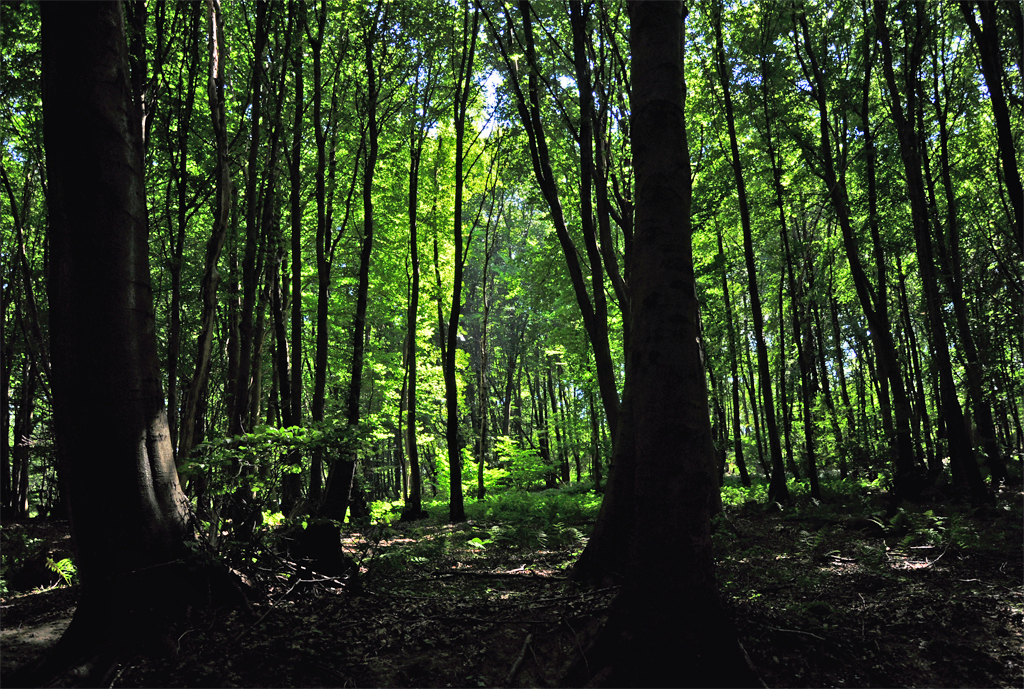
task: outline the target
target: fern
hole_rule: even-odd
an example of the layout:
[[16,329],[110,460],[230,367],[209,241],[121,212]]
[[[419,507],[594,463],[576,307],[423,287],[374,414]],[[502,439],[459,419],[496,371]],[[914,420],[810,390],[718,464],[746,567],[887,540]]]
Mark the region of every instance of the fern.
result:
[[74,584],[77,577],[77,570],[74,563],[71,558],[65,558],[59,561],[55,561],[51,558],[47,558],[46,566],[52,571],[58,574],[61,578],[63,585],[70,586]]

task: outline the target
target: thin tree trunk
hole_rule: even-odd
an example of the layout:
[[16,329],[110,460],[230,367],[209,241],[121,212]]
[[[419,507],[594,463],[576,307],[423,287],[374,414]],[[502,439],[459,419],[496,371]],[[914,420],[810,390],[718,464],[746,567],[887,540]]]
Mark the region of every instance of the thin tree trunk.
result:
[[[188,211],[188,141],[195,98],[196,85],[199,69],[198,49],[201,5],[196,3],[191,5],[188,33],[186,38],[188,67],[187,83],[182,83],[179,78],[178,88],[185,93],[184,104],[178,111],[177,134],[177,152],[171,152],[172,169],[171,173],[176,189],[177,216],[176,231],[171,237],[172,256],[170,261],[171,285],[170,319],[167,350],[168,416],[172,448],[177,448],[179,419],[178,414],[178,361],[180,354],[181,326],[181,275]],[[172,143],[168,141],[169,150]]]
[[[964,367],[975,420],[986,462],[989,468],[993,488],[1007,478],[1004,456],[998,446],[991,405],[984,393],[984,381],[987,377],[971,327],[963,292],[963,279],[960,244],[960,227],[956,194],[953,186],[948,145],[950,135],[947,128],[947,110],[942,105],[942,95],[939,85],[939,66],[935,65],[934,73],[935,99],[934,104],[939,125],[940,167],[941,181],[946,197],[945,238],[940,228],[937,240],[938,252],[944,268],[938,272],[944,279],[946,291],[953,304],[959,342],[963,349]],[[940,70],[945,80],[945,63]],[[922,141],[922,152],[927,151]]]
[[[872,225],[873,242],[876,250],[876,268],[879,272],[877,292],[874,291],[861,263],[859,245],[852,223],[845,180],[837,175],[833,158],[827,97],[826,76],[813,49],[806,15],[800,13],[796,18],[803,35],[803,46],[810,63],[809,79],[813,85],[813,94],[819,113],[819,147],[822,178],[829,191],[829,197],[842,231],[843,243],[857,295],[869,325],[872,341],[882,369],[879,374],[883,421],[886,432],[895,425],[894,484],[899,499],[913,497],[920,491],[920,482],[915,472],[914,465],[909,403],[903,383],[902,370],[892,337],[885,296],[884,259],[877,252],[880,246],[876,225]],[[873,201],[873,147],[867,152],[869,185],[869,223],[878,222]],[[873,141],[868,121],[869,111],[865,108],[861,115],[869,148]],[[894,417],[889,415],[889,400],[884,381],[892,387]],[[866,27],[867,37],[870,43],[870,30]],[[870,82],[870,70],[864,79]]]
[[726,58],[723,46],[721,8],[720,2],[716,7],[716,19],[715,23],[717,54],[716,59],[720,83],[723,92],[733,171],[736,183],[740,215],[744,241],[744,251],[757,355],[759,380],[761,390],[765,423],[768,437],[771,471],[768,494],[768,500],[778,502],[787,502],[789,498],[771,383],[772,379],[764,333],[764,320],[758,283],[751,224],[751,219],[738,143],[730,86],[732,70]]
[[251,76],[251,110],[249,148],[245,192],[246,222],[245,243],[242,266],[242,289],[241,308],[238,318],[239,337],[237,377],[232,381],[234,389],[233,413],[229,421],[229,434],[233,436],[252,431],[248,414],[250,410],[250,391],[254,369],[253,359],[254,333],[253,319],[256,307],[258,280],[257,262],[261,230],[258,189],[262,100],[262,73],[263,57],[269,34],[266,4],[258,4]]
[[982,479],[956,391],[939,294],[928,216],[918,137],[912,119],[916,109],[918,71],[924,36],[924,7],[918,3],[915,13],[915,30],[908,64],[904,64],[906,111],[895,76],[889,31],[885,18],[885,5],[879,0],[875,0],[875,19],[882,48],[882,61],[891,100],[893,116],[900,144],[900,152],[906,176],[917,249],[918,266],[925,295],[925,303],[933,339],[933,359],[938,370],[942,413],[945,417],[951,462],[961,466],[973,502],[979,504],[989,501],[990,497]]
[[599,424],[595,398],[592,389],[588,393],[588,406],[590,414],[591,432],[591,476],[594,482],[594,490],[599,493],[603,491],[602,480],[601,451],[601,440]]
[[204,271],[200,289],[202,306],[197,347],[196,366],[183,399],[176,459],[179,464],[188,460],[198,437],[196,430],[200,401],[205,397],[210,373],[217,308],[217,291],[221,278],[217,265],[227,236],[232,204],[232,186],[229,167],[224,86],[224,67],[227,57],[221,11],[219,0],[208,0],[209,40],[210,67],[207,87],[215,144],[215,178],[216,182],[213,229],[206,246]]
[[[407,364],[407,383],[405,435],[406,454],[409,468],[409,479],[408,494],[402,516],[402,520],[415,520],[423,516],[422,501],[422,482],[419,457],[417,404],[418,396],[418,371],[417,367],[418,333],[418,315],[420,292],[420,265],[418,239],[419,172],[422,154],[428,131],[427,122],[417,117],[411,125],[408,208],[409,236],[411,273],[409,299],[406,322]],[[423,100],[421,106],[425,109],[430,107],[434,88],[433,71],[428,64],[422,95]],[[415,88],[419,89],[419,71],[417,71]]]
[[[371,10],[370,21],[364,40],[364,65],[366,72],[366,110],[367,154],[363,166],[362,189],[363,215],[363,233],[360,254],[356,292],[356,305],[352,327],[352,354],[350,378],[346,404],[346,423],[354,432],[360,424],[362,383],[367,332],[366,317],[369,288],[369,271],[372,254],[375,225],[373,198],[373,183],[379,151],[379,136],[378,111],[381,86],[378,82],[378,66],[374,60],[374,45],[377,39],[377,28],[384,5],[379,3]],[[353,489],[357,455],[354,448],[344,448],[330,470],[323,512],[323,517],[343,521],[349,506]]]
[[740,403],[741,387],[733,310],[731,304],[731,293],[727,276],[727,265],[720,223],[715,222],[719,254],[721,258],[721,276],[723,295],[723,306],[727,326],[728,352],[730,363],[733,418],[734,459],[741,478],[741,482],[744,487],[751,487],[751,482],[743,454],[742,429],[740,419]]
[[[13,334],[8,341],[7,318],[0,318],[0,413],[0,435],[0,507],[0,518],[6,520],[12,516],[13,496],[11,457],[11,420],[10,415],[11,381],[13,373]],[[8,314],[8,305],[13,299],[14,289],[10,287],[0,292],[0,314]],[[7,279],[7,269],[3,268],[3,279]],[[8,281],[7,285],[12,285],[14,281]]]
[[[1024,191],[1016,158],[1019,145],[1015,144],[1007,101],[1003,86],[1004,74],[1002,63],[1001,32],[998,26],[997,2],[960,0],[960,8],[978,48],[981,66],[995,121],[1000,160],[1014,218],[1013,227],[1013,236],[1017,244],[1018,251],[1024,253]],[[976,7],[982,21],[980,27],[975,16]]]
[[[778,330],[779,352],[778,394],[781,406],[783,426],[783,444],[785,451],[785,465],[798,481],[800,474],[793,457],[792,434],[792,407],[789,403],[787,390],[788,386],[788,369],[786,339],[784,300],[785,282],[780,279],[778,294]],[[791,305],[791,314],[796,315],[795,300]],[[799,335],[794,338],[799,342]]]
[[[296,35],[293,67],[294,71],[295,96],[293,134],[289,164],[290,182],[291,233],[290,238],[291,277],[290,298],[291,313],[290,326],[291,349],[290,354],[290,389],[291,421],[296,426],[303,426],[303,406],[302,402],[303,384],[302,373],[303,343],[302,218],[302,182],[301,163],[303,116],[305,111],[302,55],[303,49],[300,9],[297,0],[289,2],[289,12]],[[291,473],[284,478],[283,503],[294,508],[300,496],[302,484],[300,473]],[[289,453],[287,463],[293,467],[301,466],[302,459],[300,452]]]
[[459,428],[460,423],[456,363],[459,321],[462,305],[463,271],[468,252],[463,235],[463,201],[465,177],[464,165],[467,154],[465,150],[465,134],[480,16],[479,8],[470,9],[467,4],[463,14],[461,35],[462,45],[454,81],[456,96],[454,105],[455,143],[454,236],[455,259],[451,308],[447,326],[443,369],[446,397],[446,439],[450,477],[449,519],[452,524],[466,520],[462,482],[462,464]]
[[13,463],[15,468],[13,485],[15,493],[14,506],[16,519],[28,519],[30,515],[29,493],[30,479],[30,464],[33,434],[36,426],[35,407],[36,386],[38,378],[34,361],[29,357],[24,357],[21,375],[22,381],[21,392],[15,412]]

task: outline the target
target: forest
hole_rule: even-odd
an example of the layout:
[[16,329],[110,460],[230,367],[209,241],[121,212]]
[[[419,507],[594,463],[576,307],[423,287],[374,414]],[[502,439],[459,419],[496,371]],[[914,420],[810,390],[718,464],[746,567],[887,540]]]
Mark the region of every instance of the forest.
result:
[[175,2],[0,3],[0,205],[2,409],[0,620],[6,686],[1020,686],[1024,629],[1024,263],[1024,12],[1015,0],[672,1],[578,0],[258,0]]

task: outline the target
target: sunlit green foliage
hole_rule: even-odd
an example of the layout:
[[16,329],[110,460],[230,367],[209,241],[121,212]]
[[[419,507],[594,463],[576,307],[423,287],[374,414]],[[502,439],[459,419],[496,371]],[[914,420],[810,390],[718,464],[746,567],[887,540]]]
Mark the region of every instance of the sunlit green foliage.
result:
[[[328,3],[320,49],[311,46],[321,25],[318,6],[276,4],[269,9],[259,122],[253,122],[252,83],[255,5],[224,4],[227,138],[234,199],[228,236],[219,260],[212,366],[196,420],[202,436],[190,457],[178,457],[179,471],[202,519],[209,521],[238,487],[251,487],[261,512],[279,513],[287,477],[299,477],[299,503],[308,497],[313,459],[319,451],[327,473],[339,455],[356,452],[358,485],[376,505],[370,520],[394,520],[409,490],[407,352],[416,348],[415,432],[425,500],[444,501],[449,491],[441,357],[456,262],[453,232],[455,149],[452,88],[459,54],[460,6],[444,4],[427,12],[414,0],[378,5]],[[466,260],[456,358],[463,488],[472,497],[481,466],[487,502],[469,504],[471,519],[527,511],[525,495],[572,480],[605,480],[613,439],[599,398],[594,358],[548,202],[539,190],[512,84],[527,84],[517,8],[485,1],[471,84],[463,217]],[[820,129],[803,38],[790,6],[725,2],[722,26],[748,194],[771,373],[792,495],[807,503],[807,435],[814,435],[825,504],[890,488],[892,460],[876,354],[822,172]],[[1020,336],[1019,259],[997,156],[996,123],[970,32],[957,6],[925,2],[928,46],[918,77],[923,98],[919,121],[937,249],[957,250],[968,315],[1009,476],[1020,479],[1023,348]],[[847,2],[804,7],[812,46],[825,69],[834,163],[846,186],[860,259],[875,282],[884,266],[886,303],[913,410],[914,446],[921,463],[947,474],[933,357],[902,169],[869,7]],[[175,443],[183,411],[182,391],[196,374],[204,260],[213,221],[216,161],[209,95],[208,8],[179,3],[151,7],[145,19],[146,184],[157,333]],[[3,313],[10,479],[28,472],[27,489],[5,483],[4,507],[35,516],[60,511],[50,429],[46,287],[46,178],[42,142],[38,7],[30,3],[1,4],[0,129]],[[691,3],[686,47],[687,117],[694,178],[694,258],[713,422],[729,470],[722,492],[725,505],[766,502],[761,463],[767,448],[735,186],[712,47],[713,2]],[[561,5],[535,3],[541,117],[566,227],[587,272],[581,198],[605,183],[612,203],[606,258],[627,274],[632,177],[629,149],[628,19],[621,3],[597,3],[588,13],[587,46],[608,178],[581,192],[580,109],[568,14]],[[345,423],[361,238],[367,217],[360,191],[366,167],[369,87],[364,37],[376,35],[380,150],[372,181],[374,220],[359,427]],[[239,312],[250,203],[258,217],[253,370],[238,372]],[[406,334],[412,271],[409,241],[410,141],[418,121],[426,134],[416,179],[420,297],[413,343]],[[604,275],[609,345],[621,386],[626,326],[611,277]],[[240,375],[253,395],[246,434],[231,438],[228,415]],[[300,425],[286,428],[281,343],[300,386]],[[1024,93],[1007,23],[1004,85],[1013,103]],[[812,366],[809,427],[803,425],[798,335]],[[968,361],[945,292],[956,378],[965,379]],[[754,481],[749,490],[734,482],[736,437]],[[316,374],[324,379],[324,423],[310,423]],[[943,181],[939,118],[946,117],[951,199]],[[487,18],[515,33],[509,65]],[[317,360],[317,307],[324,295],[326,358]],[[1011,108],[1011,131],[1021,139],[1021,110]],[[322,180],[325,237],[316,236]],[[250,164],[248,148],[258,124],[260,144]],[[876,221],[882,265],[874,257],[872,221]],[[180,324],[180,352],[171,354],[174,323]],[[281,292],[281,324],[272,307],[274,290]],[[314,56],[321,61],[319,92],[314,92]],[[959,397],[966,410],[975,404],[964,388]],[[735,363],[727,338],[734,327]],[[772,155],[781,169],[776,190]]]

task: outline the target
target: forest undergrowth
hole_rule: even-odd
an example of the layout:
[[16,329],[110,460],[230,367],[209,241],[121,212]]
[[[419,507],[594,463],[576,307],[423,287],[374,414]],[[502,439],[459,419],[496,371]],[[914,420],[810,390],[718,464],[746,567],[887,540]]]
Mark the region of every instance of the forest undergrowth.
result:
[[[511,491],[467,506],[471,521],[453,526],[444,522],[444,505],[436,504],[425,521],[401,523],[393,504],[377,503],[371,520],[346,531],[342,547],[360,568],[358,593],[347,582],[302,569],[283,552],[280,526],[265,523],[261,548],[234,556],[234,567],[250,590],[250,605],[197,610],[146,657],[138,657],[122,665],[113,686],[432,686],[441,687],[554,686],[604,621],[617,588],[585,589],[570,585],[567,571],[584,545],[599,502],[594,493],[570,488],[532,493]],[[887,686],[1019,687],[1023,678],[1024,604],[1021,490],[1002,490],[995,507],[973,512],[946,504],[905,505],[887,518],[884,494],[876,487],[838,482],[827,484],[822,502],[813,501],[794,483],[795,502],[787,507],[756,501],[757,491],[725,486],[726,517],[717,519],[715,537],[720,587],[747,651],[767,686]],[[78,589],[55,565],[68,548],[66,523],[27,522],[3,524],[4,582],[12,590],[2,593],[2,669],[5,673],[45,651],[71,618]],[[29,566],[50,583],[27,592],[13,590],[27,581]]]

